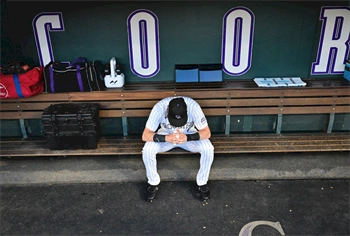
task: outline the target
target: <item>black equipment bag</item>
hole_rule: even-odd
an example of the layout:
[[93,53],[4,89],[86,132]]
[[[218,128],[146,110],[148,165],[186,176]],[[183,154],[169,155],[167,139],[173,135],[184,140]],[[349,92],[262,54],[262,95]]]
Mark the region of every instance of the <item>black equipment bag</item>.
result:
[[21,74],[22,74],[26,73],[29,70],[33,68],[33,66],[31,66],[27,63],[17,60],[15,60],[8,63],[1,67],[1,71],[3,75]]
[[52,150],[65,149],[75,149],[79,148],[86,149],[96,149],[100,134],[99,108],[98,104],[90,103],[73,104],[65,103],[63,104],[53,104],[44,109],[42,116],[42,131],[43,135],[46,139],[48,148]]
[[97,60],[93,61],[88,61],[84,58],[80,57],[71,63],[62,63],[59,61],[51,62],[46,65],[44,69],[45,88],[45,92],[51,93],[62,92],[79,92],[96,91],[100,91],[105,89],[104,80],[104,68],[101,62]]

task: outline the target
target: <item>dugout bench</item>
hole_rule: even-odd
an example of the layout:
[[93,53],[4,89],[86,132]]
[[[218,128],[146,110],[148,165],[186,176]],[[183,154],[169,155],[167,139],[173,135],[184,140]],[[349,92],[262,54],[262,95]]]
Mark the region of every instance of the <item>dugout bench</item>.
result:
[[[109,89],[105,91],[54,93],[43,93],[33,97],[21,99],[1,99],[1,106],[0,119],[18,120],[21,125],[23,138],[2,138],[0,144],[0,154],[7,157],[20,156],[62,156],[111,155],[140,155],[144,143],[141,139],[141,135],[129,135],[129,127],[133,125],[128,119],[132,117],[147,117],[155,103],[161,99],[170,96],[188,96],[196,100],[201,106],[206,116],[223,116],[225,123],[223,132],[219,134],[212,134],[211,140],[217,154],[283,152],[297,152],[350,151],[350,138],[349,131],[334,132],[333,128],[335,115],[339,113],[350,114],[350,92],[349,81],[341,79],[305,79],[307,87],[281,88],[258,88],[253,81],[239,81],[216,83],[188,83],[184,84],[166,83],[134,83],[126,84],[122,89]],[[43,109],[54,103],[81,103],[83,102],[91,102],[100,104],[100,118],[121,118],[123,134],[118,136],[105,136],[100,138],[97,149],[87,150],[82,149],[72,150],[48,150],[45,139],[30,137],[26,123],[27,119],[41,119]],[[283,117],[290,114],[327,114],[328,118],[327,128],[321,132],[282,132]],[[250,133],[248,127],[247,132],[237,133],[231,133],[230,124],[233,117],[239,115],[245,116],[264,115],[274,115],[273,133]],[[178,148],[176,148],[163,154],[179,154],[190,153]]]

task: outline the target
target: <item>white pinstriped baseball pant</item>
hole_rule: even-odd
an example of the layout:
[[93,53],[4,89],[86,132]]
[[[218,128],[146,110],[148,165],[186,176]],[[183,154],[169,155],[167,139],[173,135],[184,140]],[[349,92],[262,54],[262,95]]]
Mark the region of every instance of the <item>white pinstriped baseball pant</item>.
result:
[[209,139],[203,139],[205,140],[194,141],[190,141],[183,144],[174,145],[168,142],[146,142],[143,148],[142,152],[142,156],[143,160],[146,170],[146,174],[148,179],[148,183],[152,185],[158,185],[160,182],[160,177],[157,171],[157,165],[156,154],[161,152],[165,152],[170,150],[176,147],[179,147],[191,152],[196,152],[200,153],[200,167],[196,177],[196,181],[199,186],[206,184],[208,180],[212,163],[214,159],[214,148]]

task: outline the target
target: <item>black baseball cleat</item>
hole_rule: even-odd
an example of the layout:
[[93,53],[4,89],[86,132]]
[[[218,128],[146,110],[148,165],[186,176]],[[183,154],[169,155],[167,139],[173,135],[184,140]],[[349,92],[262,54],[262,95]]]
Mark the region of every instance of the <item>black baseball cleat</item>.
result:
[[210,192],[209,187],[205,184],[206,185],[198,186],[198,187],[200,195],[203,201],[209,201],[210,197]]
[[155,185],[149,185],[147,189],[147,198],[148,202],[152,202],[155,201],[156,193],[156,192],[158,189],[157,185],[153,186]]

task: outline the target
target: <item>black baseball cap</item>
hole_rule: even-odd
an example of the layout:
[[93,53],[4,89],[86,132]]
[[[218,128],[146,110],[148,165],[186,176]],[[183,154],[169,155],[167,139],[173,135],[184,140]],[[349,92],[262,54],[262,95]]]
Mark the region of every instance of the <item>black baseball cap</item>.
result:
[[187,112],[187,106],[183,98],[174,98],[169,102],[169,106],[168,119],[171,125],[176,127],[180,127],[184,126],[187,122],[188,117]]

